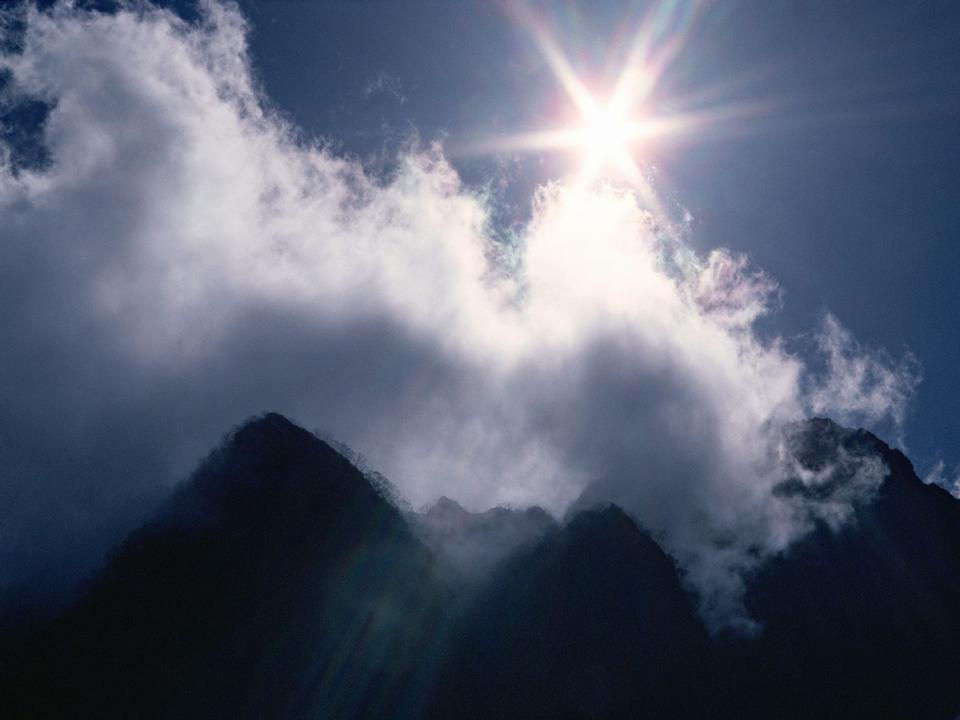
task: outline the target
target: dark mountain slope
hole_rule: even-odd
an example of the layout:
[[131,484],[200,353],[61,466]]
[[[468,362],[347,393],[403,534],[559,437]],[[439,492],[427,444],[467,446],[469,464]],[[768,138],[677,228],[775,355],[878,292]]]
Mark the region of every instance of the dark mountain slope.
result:
[[794,427],[790,448],[804,469],[821,473],[816,481],[788,480],[776,493],[813,511],[811,517],[828,518],[833,504],[852,502],[852,515],[843,524],[814,520],[812,532],[748,579],[747,610],[764,628],[757,638],[706,637],[681,586],[676,569],[652,539],[616,508],[580,513],[556,533],[507,560],[456,627],[453,646],[433,711],[433,717],[534,717],[923,718],[954,719],[960,711],[960,503],[940,488],[923,484],[906,458],[867,432],[847,430],[820,418]]
[[524,718],[673,717],[702,709],[709,653],[706,636],[679,581],[675,566],[657,544],[618,508],[584,512],[534,546],[520,551],[502,565],[454,631],[454,644],[431,716],[438,718]]
[[374,491],[363,475],[322,441],[278,415],[266,415],[241,427],[168,502],[158,518],[129,537],[93,583],[83,602],[48,629],[27,659],[18,661],[10,690],[0,702],[8,706],[3,716],[74,716],[77,711],[99,717],[401,717],[415,714],[440,637],[442,598],[430,555],[409,531],[400,514]]
[[872,455],[882,459],[890,471],[873,501],[856,504],[853,520],[835,531],[821,523],[785,555],[767,564],[749,586],[747,608],[765,626],[761,636],[750,642],[729,644],[722,652],[726,667],[738,667],[732,709],[741,716],[951,718],[960,713],[960,503],[941,488],[922,483],[905,456],[865,431],[847,431],[826,420],[810,421],[801,456],[809,466],[829,462],[839,449],[849,455]]

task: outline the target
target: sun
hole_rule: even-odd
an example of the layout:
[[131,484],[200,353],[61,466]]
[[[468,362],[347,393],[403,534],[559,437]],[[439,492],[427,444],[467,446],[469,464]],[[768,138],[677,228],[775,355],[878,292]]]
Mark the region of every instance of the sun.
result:
[[639,113],[631,112],[631,108],[614,100],[601,105],[591,97],[581,97],[583,125],[576,134],[575,144],[582,155],[581,183],[587,183],[599,175],[614,173],[634,183],[639,181],[641,172],[636,160],[637,153],[641,151],[640,141],[652,133],[653,125],[645,120]]
[[708,107],[695,110],[688,106],[701,102],[694,93],[688,97],[663,98],[663,75],[684,48],[690,27],[700,5],[696,0],[673,0],[664,3],[654,2],[635,33],[624,33],[623,37],[633,38],[621,53],[611,42],[611,58],[622,64],[606,88],[592,88],[585,83],[572,62],[561,50],[547,23],[533,12],[523,0],[516,0],[506,4],[511,16],[527,30],[574,112],[574,121],[568,125],[549,127],[461,142],[448,149],[460,156],[517,153],[567,152],[578,161],[571,177],[577,188],[588,189],[598,182],[630,186],[655,213],[662,208],[651,178],[662,175],[652,160],[663,153],[662,141],[672,136],[689,135],[717,122],[728,122],[753,111],[751,107]]
[[584,146],[588,157],[604,163],[614,161],[617,157],[630,152],[629,146],[631,138],[630,124],[620,117],[609,108],[604,108],[594,112],[586,119],[588,123],[584,129],[583,136]]
[[647,155],[658,137],[689,130],[689,118],[647,114],[644,106],[680,43],[663,41],[657,34],[663,26],[662,13],[646,20],[635,36],[621,71],[611,86],[602,90],[590,88],[585,84],[544,24],[521,1],[513,6],[519,21],[530,30],[533,40],[576,113],[576,119],[571,125],[495,137],[458,145],[453,151],[462,155],[562,151],[570,152],[579,159],[580,168],[574,177],[577,186],[586,189],[599,180],[618,180],[630,185],[648,200],[656,199],[643,169]]

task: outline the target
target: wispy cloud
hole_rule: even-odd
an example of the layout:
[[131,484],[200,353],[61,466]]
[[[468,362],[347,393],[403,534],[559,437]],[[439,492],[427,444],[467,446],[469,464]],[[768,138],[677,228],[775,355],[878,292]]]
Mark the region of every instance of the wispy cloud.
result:
[[925,483],[937,485],[947,490],[956,497],[960,499],[960,467],[955,467],[948,469],[947,465],[942,459],[938,459],[924,478]]

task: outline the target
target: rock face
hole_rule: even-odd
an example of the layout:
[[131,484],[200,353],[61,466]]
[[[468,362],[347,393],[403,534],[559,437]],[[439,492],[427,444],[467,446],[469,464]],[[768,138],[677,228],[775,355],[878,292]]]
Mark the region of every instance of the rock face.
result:
[[[785,482],[776,492],[822,509],[811,513],[813,531],[749,579],[745,605],[763,630],[756,638],[712,637],[704,630],[672,558],[632,518],[612,505],[581,512],[559,525],[539,509],[470,513],[446,498],[422,514],[404,516],[354,466],[327,444],[278,415],[264,415],[235,430],[146,526],[127,538],[70,611],[0,653],[0,717],[174,717],[393,718],[854,717],[953,718],[960,704],[960,501],[918,479],[906,458],[866,432],[846,430],[822,419],[797,427],[791,452],[810,471],[856,456],[885,464],[888,473],[865,493],[856,472],[840,472],[828,483]],[[832,502],[856,496],[845,522],[833,522]]]

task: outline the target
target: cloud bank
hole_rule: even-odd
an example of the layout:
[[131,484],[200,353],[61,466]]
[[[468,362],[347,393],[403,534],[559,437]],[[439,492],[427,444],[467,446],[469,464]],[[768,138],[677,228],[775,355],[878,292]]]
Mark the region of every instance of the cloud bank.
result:
[[463,185],[438,146],[410,145],[386,177],[304,139],[270,109],[251,73],[243,17],[229,6],[209,2],[199,25],[188,25],[166,12],[139,5],[108,16],[60,5],[44,13],[20,10],[25,29],[1,58],[6,106],[40,101],[52,107],[41,134],[46,163],[23,166],[8,146],[0,175],[0,442],[0,586],[11,587],[81,548],[92,558],[135,516],[140,503],[183,477],[231,424],[271,408],[355,446],[417,506],[443,494],[479,509],[500,503],[539,503],[560,514],[587,486],[604,487],[659,536],[685,568],[711,626],[750,625],[738,603],[744,574],[808,530],[810,515],[771,491],[791,471],[782,428],[811,413],[828,413],[848,422],[901,424],[917,375],[914,365],[860,349],[837,321],[828,315],[819,331],[820,362],[812,364],[754,327],[779,301],[776,283],[742,258],[721,249],[700,257],[629,191],[605,186],[583,191],[561,181],[539,189],[530,221],[511,245],[495,239],[490,200]]

